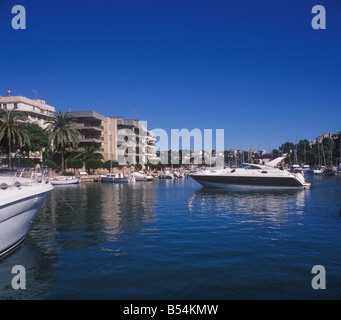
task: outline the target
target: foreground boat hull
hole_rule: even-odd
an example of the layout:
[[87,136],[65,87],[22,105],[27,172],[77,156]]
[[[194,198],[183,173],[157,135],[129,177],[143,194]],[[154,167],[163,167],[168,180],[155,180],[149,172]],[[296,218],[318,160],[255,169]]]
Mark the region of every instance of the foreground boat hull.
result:
[[266,177],[262,178],[258,177],[241,177],[225,176],[191,175],[192,178],[203,186],[209,188],[218,188],[232,190],[247,190],[262,189],[266,190],[281,189],[310,189],[310,183],[302,183],[295,179],[291,178],[270,178]]
[[42,190],[37,193],[34,189],[30,192],[25,193],[25,195],[12,199],[14,200],[9,199],[6,203],[0,206],[0,258],[18,246],[29,232],[33,221],[43,202],[49,193],[54,188],[50,185],[46,185]]

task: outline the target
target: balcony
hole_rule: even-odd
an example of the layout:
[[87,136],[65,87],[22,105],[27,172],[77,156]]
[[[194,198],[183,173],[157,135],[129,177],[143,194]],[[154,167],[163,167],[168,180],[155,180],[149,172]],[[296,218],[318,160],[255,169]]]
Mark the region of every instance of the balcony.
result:
[[117,144],[118,148],[119,147],[123,145],[129,147],[135,147],[133,148],[137,147],[137,144],[135,142],[125,141],[118,141]]
[[81,137],[79,140],[79,142],[84,143],[98,143],[102,144],[104,142],[104,138],[101,137],[97,138],[85,137]]
[[130,120],[132,119],[128,120],[118,119],[117,122],[117,128],[118,130],[123,128],[126,127],[138,127],[138,121],[136,120]]
[[147,145],[147,148],[151,149],[155,149],[153,150],[157,149],[157,146],[153,145]]
[[136,135],[134,131],[131,129],[118,129],[117,134],[119,136],[134,136]]

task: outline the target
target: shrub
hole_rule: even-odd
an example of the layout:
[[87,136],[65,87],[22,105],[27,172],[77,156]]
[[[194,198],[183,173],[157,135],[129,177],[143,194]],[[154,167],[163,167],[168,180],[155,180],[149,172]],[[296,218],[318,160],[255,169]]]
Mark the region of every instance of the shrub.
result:
[[110,163],[111,161],[111,166],[112,168],[117,167],[118,167],[118,162],[116,161],[109,160],[104,162],[103,167],[104,168],[108,170],[110,170]]
[[67,165],[69,168],[76,169],[81,169],[83,167],[83,163],[81,159],[77,159],[77,158],[75,159],[70,159],[67,161]]
[[86,162],[86,166],[87,170],[93,169],[92,170],[98,169],[102,167],[103,163],[101,160],[97,159],[91,159]]
[[[35,167],[35,165],[34,161],[28,158],[21,158],[20,161],[20,167],[33,168]],[[14,166],[18,167],[19,166],[18,159],[15,159],[14,162]]]
[[56,163],[54,161],[50,160],[46,160],[42,162],[42,166],[44,167],[48,167],[54,169],[56,168]]

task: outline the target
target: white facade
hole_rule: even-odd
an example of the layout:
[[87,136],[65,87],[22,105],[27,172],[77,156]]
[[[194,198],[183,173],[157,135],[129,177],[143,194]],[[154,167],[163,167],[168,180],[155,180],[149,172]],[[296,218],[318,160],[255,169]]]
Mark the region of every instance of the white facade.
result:
[[44,100],[35,99],[31,99],[21,96],[9,96],[5,97],[0,97],[0,109],[14,110],[18,112],[25,113],[28,117],[29,122],[38,124],[41,128],[46,128],[47,126],[46,122],[47,118],[52,117],[55,113],[55,109],[53,106],[47,105]]
[[147,130],[143,123],[138,120],[131,120],[117,119],[117,154],[118,162],[122,164],[140,164],[144,165],[150,162],[154,162],[159,159],[156,156],[156,148],[157,148],[154,144],[156,139],[152,131]]

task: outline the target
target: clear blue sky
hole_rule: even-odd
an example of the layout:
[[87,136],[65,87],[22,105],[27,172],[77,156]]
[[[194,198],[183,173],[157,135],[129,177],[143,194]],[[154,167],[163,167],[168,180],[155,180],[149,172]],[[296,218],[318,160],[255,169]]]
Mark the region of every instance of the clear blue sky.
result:
[[[39,98],[63,111],[94,110],[107,116],[120,116],[148,121],[148,129],[225,129],[225,149],[251,147],[269,150],[287,141],[306,138],[312,141],[318,134],[341,131],[341,1],[281,0],[272,1],[236,0],[98,0],[94,1],[58,0],[0,0],[1,69],[0,95],[5,95],[9,88],[14,94],[34,98],[36,89]],[[324,5],[327,13],[327,30],[315,30],[311,27],[312,7],[317,4]],[[11,26],[12,15],[11,8],[17,4],[25,6],[27,13],[27,30],[14,30]]]

